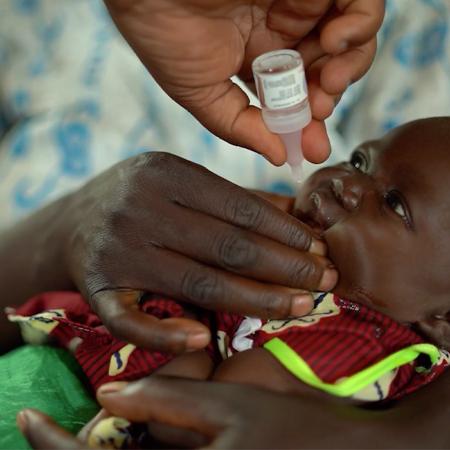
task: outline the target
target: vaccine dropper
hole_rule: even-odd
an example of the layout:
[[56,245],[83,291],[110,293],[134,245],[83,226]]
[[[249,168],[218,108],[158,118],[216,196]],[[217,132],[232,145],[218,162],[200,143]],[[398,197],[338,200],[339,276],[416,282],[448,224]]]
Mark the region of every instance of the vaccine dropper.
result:
[[261,103],[263,119],[269,130],[279,135],[283,142],[287,153],[287,162],[291,169],[292,175],[297,182],[301,181],[303,157],[301,145],[302,131],[311,121],[311,112],[309,103],[303,61],[300,54],[294,50],[277,50],[260,55],[254,60],[252,66],[258,97]]

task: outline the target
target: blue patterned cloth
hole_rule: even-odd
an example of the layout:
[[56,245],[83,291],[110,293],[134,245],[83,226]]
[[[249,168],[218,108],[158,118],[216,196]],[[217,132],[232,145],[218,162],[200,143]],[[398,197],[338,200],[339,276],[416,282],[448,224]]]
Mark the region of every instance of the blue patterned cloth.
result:
[[[0,228],[10,224],[46,203],[76,188],[90,178],[118,161],[146,150],[166,150],[200,163],[217,173],[241,185],[291,194],[296,189],[287,168],[273,168],[261,157],[234,147],[216,138],[161,91],[116,31],[100,0],[0,0],[0,202],[2,209]],[[357,143],[378,136],[391,128],[414,118],[450,113],[450,50],[448,32],[450,17],[449,3],[444,0],[388,0],[386,20],[380,34],[380,44],[374,67],[364,79],[349,89],[328,125],[333,147],[332,162],[345,158]]]
[[347,148],[352,148],[362,141],[378,137],[395,127],[408,121],[429,116],[450,115],[450,44],[449,35],[450,13],[450,3],[445,0],[386,0],[386,17],[379,35],[377,56],[370,71],[362,80],[351,87],[329,122],[330,130],[337,131]]

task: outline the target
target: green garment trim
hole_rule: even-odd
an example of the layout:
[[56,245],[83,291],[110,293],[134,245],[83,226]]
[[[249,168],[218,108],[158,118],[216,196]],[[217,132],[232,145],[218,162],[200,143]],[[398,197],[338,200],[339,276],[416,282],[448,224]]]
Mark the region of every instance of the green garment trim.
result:
[[402,349],[392,354],[380,361],[364,369],[357,373],[339,381],[334,384],[324,382],[316,375],[305,361],[290,347],[284,342],[278,338],[274,338],[263,345],[285,368],[302,381],[311,386],[336,396],[343,397],[348,397],[356,393],[377,380],[383,375],[396,368],[415,360],[421,354],[425,354],[429,356],[434,365],[439,357],[439,351],[437,347],[431,344],[425,343],[416,344]]

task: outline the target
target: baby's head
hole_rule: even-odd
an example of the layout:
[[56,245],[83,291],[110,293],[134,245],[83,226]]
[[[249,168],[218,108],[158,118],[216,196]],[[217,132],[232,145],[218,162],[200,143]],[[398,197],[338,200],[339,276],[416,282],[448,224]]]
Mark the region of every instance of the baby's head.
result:
[[364,143],[353,152],[349,162],[319,170],[308,179],[301,188],[296,203],[295,214],[313,227],[320,227],[329,249],[329,256],[341,274],[335,292],[344,298],[367,305],[386,314],[400,322],[412,324],[438,344],[450,349],[450,118],[430,118],[409,123],[394,130],[381,139]]

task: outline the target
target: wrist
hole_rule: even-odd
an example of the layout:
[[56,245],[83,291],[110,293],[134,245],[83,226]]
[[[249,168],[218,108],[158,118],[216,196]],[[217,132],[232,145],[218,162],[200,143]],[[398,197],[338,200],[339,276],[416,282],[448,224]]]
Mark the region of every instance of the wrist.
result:
[[68,207],[71,195],[67,195],[53,202],[31,216],[23,225],[23,229],[22,234],[26,240],[29,233],[34,234],[33,253],[30,252],[29,271],[29,282],[35,293],[52,290],[65,290],[74,288],[69,274],[66,255],[68,219],[70,218]]

